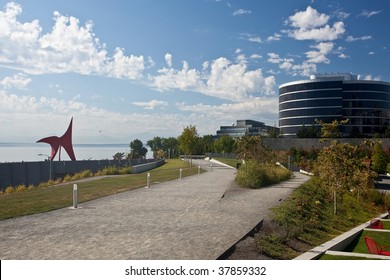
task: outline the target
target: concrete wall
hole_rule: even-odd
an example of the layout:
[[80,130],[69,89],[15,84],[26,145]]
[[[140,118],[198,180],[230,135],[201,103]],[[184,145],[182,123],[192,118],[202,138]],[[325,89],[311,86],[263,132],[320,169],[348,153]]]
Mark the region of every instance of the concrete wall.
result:
[[135,174],[140,173],[153,169],[162,165],[166,162],[165,161],[164,159],[161,160],[144,164],[137,165],[132,167],[132,173]]
[[150,163],[154,163],[156,167],[155,159],[142,159],[140,160],[121,160],[123,161],[115,160],[99,160],[77,161],[56,161],[26,162],[0,163],[0,190],[10,186],[16,186],[20,184],[23,184],[27,186],[31,184],[35,185],[35,186],[42,182],[48,181],[50,177],[50,172],[52,179],[63,177],[67,174],[72,174],[80,172],[84,170],[89,170],[95,172],[109,166],[117,166],[117,167],[129,165],[133,167]]
[[[264,145],[274,150],[284,150],[288,151],[291,147],[308,149],[313,148],[319,148],[330,145],[331,141],[321,142],[319,138],[264,138]],[[350,143],[357,144],[361,143],[365,139],[361,138],[339,138],[338,141],[344,143]],[[382,141],[383,148],[390,148],[390,138],[384,138],[382,139],[377,139]],[[370,140],[375,140],[374,138]]]

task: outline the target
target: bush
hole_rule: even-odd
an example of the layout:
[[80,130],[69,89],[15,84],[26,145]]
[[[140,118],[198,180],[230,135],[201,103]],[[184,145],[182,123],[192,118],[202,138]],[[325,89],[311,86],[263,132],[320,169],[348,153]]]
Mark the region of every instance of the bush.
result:
[[16,192],[18,192],[25,191],[26,190],[26,186],[23,184],[21,184],[16,187]]
[[14,192],[15,190],[12,186],[8,186],[4,191],[5,194],[9,194]]
[[291,177],[291,172],[288,170],[278,166],[271,164],[264,163],[260,163],[256,161],[250,160],[240,167],[237,173],[236,180],[237,184],[242,187],[249,188],[260,188],[286,180]]

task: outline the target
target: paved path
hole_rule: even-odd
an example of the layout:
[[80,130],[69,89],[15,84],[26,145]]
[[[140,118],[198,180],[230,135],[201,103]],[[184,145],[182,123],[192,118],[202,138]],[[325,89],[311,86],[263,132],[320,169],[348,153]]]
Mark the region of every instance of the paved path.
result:
[[0,259],[175,259],[216,259],[232,245],[256,226],[266,215],[269,208],[278,204],[297,186],[309,178],[296,172],[295,178],[287,182],[259,190],[241,189],[234,186],[235,169],[214,165],[212,171],[173,181],[153,185],[149,188],[143,188],[114,195],[81,204],[79,210],[66,208],[45,213],[0,221]]

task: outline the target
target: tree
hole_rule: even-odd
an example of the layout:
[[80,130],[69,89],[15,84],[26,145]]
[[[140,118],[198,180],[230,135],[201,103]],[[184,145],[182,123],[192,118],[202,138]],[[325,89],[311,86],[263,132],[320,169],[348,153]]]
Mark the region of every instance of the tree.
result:
[[162,141],[163,150],[164,152],[167,156],[167,158],[175,158],[179,156],[179,143],[178,139],[173,137],[168,137],[170,138],[163,138]]
[[377,142],[374,147],[373,151],[372,160],[372,164],[371,166],[373,171],[378,172],[376,173],[381,174],[386,173],[387,169],[388,158],[386,154],[383,149],[382,144],[381,142]]
[[129,155],[130,159],[138,159],[145,158],[146,154],[148,150],[144,146],[141,140],[137,139],[136,139],[130,143],[130,153]]
[[200,141],[199,145],[200,145],[199,149],[197,152],[200,154],[208,153],[209,152],[213,152],[214,150],[214,140],[212,135],[205,135],[199,139]]
[[124,153],[119,152],[117,153],[113,156],[114,161],[115,160],[122,160],[124,157]]
[[267,163],[274,162],[275,158],[274,152],[263,145],[262,137],[258,136],[244,136],[235,142],[235,150],[239,158],[246,160],[254,160],[260,163]]
[[199,140],[199,136],[197,132],[196,126],[194,126],[190,125],[190,126],[185,127],[182,133],[179,137],[179,147],[180,151],[184,153],[186,155],[190,155],[191,161],[191,167],[192,165],[192,156],[196,150],[198,143]]
[[314,170],[315,175],[321,179],[329,190],[333,197],[334,203],[334,214],[337,214],[337,196],[349,191],[357,190],[357,194],[373,186],[373,175],[369,168],[369,165],[364,157],[364,154],[359,152],[365,144],[365,141],[359,146],[346,143],[338,143],[337,141],[333,141],[330,146],[324,147],[320,152],[317,159]]
[[234,149],[234,146],[235,140],[231,137],[227,135],[222,135],[221,137],[214,142],[214,148],[217,153],[232,153]]
[[313,125],[309,127],[302,125],[302,127],[298,130],[297,135],[298,138],[317,138],[319,135],[319,128]]
[[340,131],[340,127],[343,125],[347,124],[349,121],[347,118],[346,120],[342,120],[338,121],[339,120],[334,120],[330,123],[325,123],[321,120],[316,120],[317,123],[321,125],[321,138],[325,139],[323,140],[338,138],[342,137],[342,132]]
[[[152,139],[147,141],[147,147],[148,145],[153,153],[153,157],[156,158],[157,156],[157,151],[162,150],[163,150],[163,138],[157,136]],[[161,151],[159,154],[161,155]]]

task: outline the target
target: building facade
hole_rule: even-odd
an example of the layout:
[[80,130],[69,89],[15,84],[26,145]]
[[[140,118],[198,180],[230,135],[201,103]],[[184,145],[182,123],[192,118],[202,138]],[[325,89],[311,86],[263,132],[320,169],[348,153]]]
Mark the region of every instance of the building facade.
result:
[[253,136],[269,136],[271,131],[278,133],[279,129],[278,128],[266,125],[262,122],[251,120],[237,120],[236,124],[233,123],[231,126],[221,126],[220,129],[216,133],[216,139],[224,135],[227,135],[234,138],[238,138],[246,135]]
[[312,75],[309,80],[296,81],[283,84],[279,87],[279,126],[281,135],[295,137],[299,131],[304,126],[318,126],[317,121],[318,120],[328,123],[334,120],[342,120],[349,119],[348,123],[342,127],[342,132],[344,137],[371,137],[378,133],[383,135],[390,123],[390,83],[380,81],[362,80],[358,80],[356,75],[349,74],[324,74],[320,75]]

